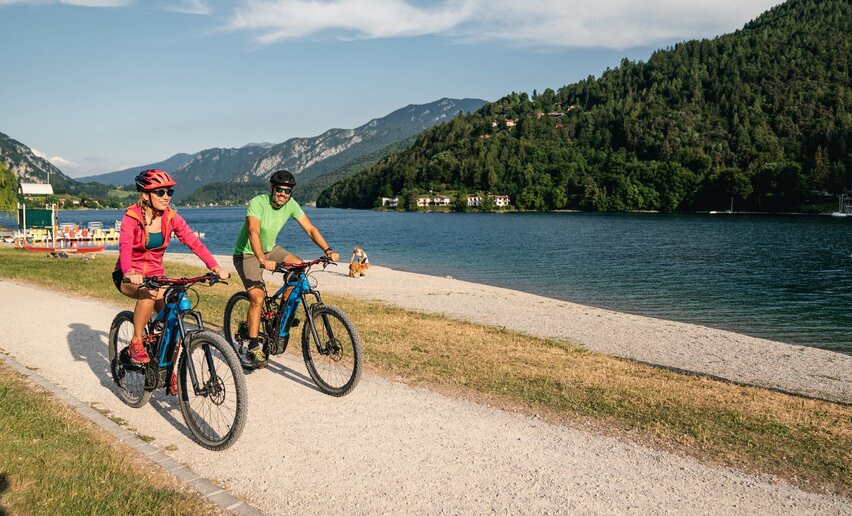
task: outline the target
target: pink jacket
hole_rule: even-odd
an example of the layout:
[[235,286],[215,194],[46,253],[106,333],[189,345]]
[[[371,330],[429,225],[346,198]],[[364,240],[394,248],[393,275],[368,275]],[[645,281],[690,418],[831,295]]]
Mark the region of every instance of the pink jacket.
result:
[[164,245],[153,249],[146,249],[145,245],[148,239],[141,207],[135,204],[127,208],[122,221],[119,242],[119,257],[115,269],[126,275],[132,270],[140,273],[144,276],[164,275],[163,256],[169,244],[171,233],[174,232],[182,243],[188,246],[205,264],[211,270],[218,265],[216,261],[206,247],[192,231],[187,223],[175,210],[168,208],[163,214],[161,223]]

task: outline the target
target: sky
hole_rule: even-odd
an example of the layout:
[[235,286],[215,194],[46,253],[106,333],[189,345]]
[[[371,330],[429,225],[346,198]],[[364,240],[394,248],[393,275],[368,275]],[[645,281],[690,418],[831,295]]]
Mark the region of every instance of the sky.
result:
[[644,61],[656,50],[690,39],[710,38],[736,30],[780,1],[772,0],[123,0],[0,0],[0,131],[26,145],[73,178],[159,162],[179,152],[192,153],[212,147],[236,147],[259,142],[279,143],[293,137],[312,137],[332,128],[353,128],[408,105],[429,103],[444,97],[496,100],[510,93],[557,88],[617,66],[623,58]]

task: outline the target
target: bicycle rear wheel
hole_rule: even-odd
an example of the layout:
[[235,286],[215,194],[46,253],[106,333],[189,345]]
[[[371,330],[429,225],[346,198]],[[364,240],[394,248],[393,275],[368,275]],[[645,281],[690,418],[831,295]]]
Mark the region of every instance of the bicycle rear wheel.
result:
[[[361,340],[348,316],[339,309],[330,305],[312,305],[309,310],[309,320],[304,324],[302,332],[302,351],[309,374],[322,392],[337,397],[346,395],[354,389],[360,379],[363,363]],[[316,329],[318,341],[314,339],[311,327]]]
[[152,392],[145,390],[145,372],[146,366],[133,364],[130,360],[127,349],[134,334],[133,311],[123,311],[116,316],[111,325],[108,343],[108,351],[112,376],[117,387],[116,394],[122,402],[134,408],[142,407],[149,402]]
[[236,292],[228,301],[224,312],[223,331],[228,342],[234,348],[235,352],[239,353],[244,345],[247,345],[247,323],[248,311],[250,304],[250,300],[247,292]]
[[[244,427],[247,414],[247,389],[239,360],[231,347],[220,336],[209,331],[201,331],[192,337],[187,348],[182,352],[179,367],[178,396],[180,408],[189,429],[203,447],[213,450],[223,450],[232,445],[239,437]],[[196,392],[189,373],[187,360],[191,360],[196,374],[200,389]]]

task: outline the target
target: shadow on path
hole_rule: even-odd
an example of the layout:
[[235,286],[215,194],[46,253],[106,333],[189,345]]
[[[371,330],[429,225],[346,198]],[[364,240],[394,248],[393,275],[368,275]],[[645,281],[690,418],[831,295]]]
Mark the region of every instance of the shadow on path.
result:
[[291,355],[285,353],[284,358],[280,357],[276,359],[270,359],[266,368],[264,368],[271,372],[280,375],[301,385],[309,388],[318,392],[321,392],[315,385],[310,377],[303,374],[281,363],[282,360],[296,360],[295,356]]
[[[115,388],[108,356],[108,333],[94,329],[85,324],[73,323],[69,327],[68,342],[69,348],[75,360],[86,362],[103,387],[113,393]],[[180,411],[177,397],[166,394],[164,389],[156,389],[151,399],[150,405],[170,424],[182,434],[193,440],[193,436],[182,420],[178,420],[175,414]]]

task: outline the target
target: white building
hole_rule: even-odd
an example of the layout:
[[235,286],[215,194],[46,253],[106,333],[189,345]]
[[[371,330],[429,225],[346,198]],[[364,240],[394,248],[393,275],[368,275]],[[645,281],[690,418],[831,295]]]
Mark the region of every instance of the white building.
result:
[[417,200],[417,206],[420,207],[428,207],[430,203],[430,198],[428,197],[418,197]]
[[467,199],[467,206],[470,207],[478,207],[481,205],[482,201],[482,197],[478,196],[468,196]]
[[509,206],[509,202],[510,200],[509,196],[505,195],[491,195],[490,197],[492,198],[496,207],[505,207]]
[[449,206],[451,202],[451,198],[444,196],[437,196],[432,199],[432,204],[435,206]]
[[384,207],[397,207],[398,205],[398,197],[389,198],[387,197],[382,197],[381,199],[383,208]]

